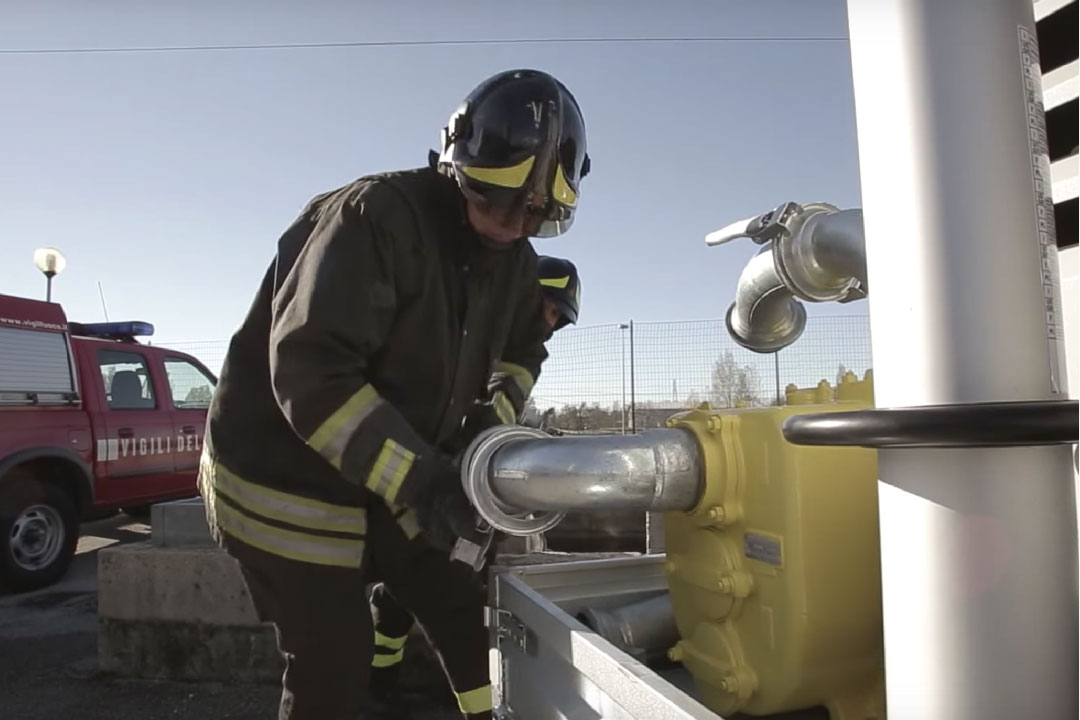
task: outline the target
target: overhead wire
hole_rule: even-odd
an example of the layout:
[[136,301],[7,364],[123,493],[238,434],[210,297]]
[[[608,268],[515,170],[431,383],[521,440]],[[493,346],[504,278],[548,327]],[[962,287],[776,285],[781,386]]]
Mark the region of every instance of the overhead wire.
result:
[[193,52],[220,52],[314,49],[445,46],[516,45],[651,43],[707,43],[736,42],[741,43],[764,42],[794,43],[801,42],[846,42],[848,38],[841,36],[756,36],[746,37],[724,36],[650,36],[646,37],[527,38],[436,40],[386,40],[276,43],[174,45],[128,46],[8,48],[0,48],[0,55],[53,55]]

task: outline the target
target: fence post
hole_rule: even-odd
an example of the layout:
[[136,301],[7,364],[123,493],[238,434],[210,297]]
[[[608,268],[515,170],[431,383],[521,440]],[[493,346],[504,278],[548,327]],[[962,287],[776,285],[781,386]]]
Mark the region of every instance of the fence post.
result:
[[774,354],[775,386],[775,405],[778,406],[782,405],[781,385],[780,378],[779,355],[781,350],[777,350]]
[[631,389],[630,414],[631,434],[636,433],[636,413],[635,408],[636,404],[635,383],[635,360],[634,337],[634,324],[632,318],[629,323],[630,361],[630,385]]

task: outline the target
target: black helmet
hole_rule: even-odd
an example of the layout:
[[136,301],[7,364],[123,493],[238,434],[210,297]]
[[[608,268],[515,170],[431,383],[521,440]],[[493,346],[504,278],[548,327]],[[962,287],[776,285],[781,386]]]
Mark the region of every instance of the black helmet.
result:
[[439,168],[455,177],[465,196],[507,213],[524,213],[533,219],[525,224],[529,236],[548,237],[564,233],[572,223],[577,205],[580,181],[589,171],[584,120],[576,100],[566,87],[551,75],[540,71],[523,69],[499,73],[484,81],[471,92],[452,116],[442,135],[442,148],[438,160]]
[[570,260],[546,256],[538,256],[537,273],[543,294],[557,305],[562,317],[552,330],[557,330],[569,323],[576,324],[580,308],[581,284],[577,269]]

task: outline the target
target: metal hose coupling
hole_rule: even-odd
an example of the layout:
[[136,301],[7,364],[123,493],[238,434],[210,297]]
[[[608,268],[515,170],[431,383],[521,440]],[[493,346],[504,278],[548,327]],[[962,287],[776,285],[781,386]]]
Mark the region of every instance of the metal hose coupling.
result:
[[769,212],[734,223],[707,236],[706,243],[714,247],[746,236],[763,249],[748,262],[738,280],[735,299],[725,316],[729,334],[740,345],[758,353],[773,353],[792,344],[801,336],[806,324],[806,312],[801,302],[849,302],[867,297],[868,288],[862,211],[858,209],[842,210],[826,203],[799,204],[789,201]]
[[499,501],[492,488],[492,459],[499,450],[513,442],[532,439],[551,439],[551,435],[539,429],[516,425],[500,425],[481,432],[466,449],[461,460],[461,479],[466,496],[482,519],[496,530],[514,536],[527,536],[542,533],[552,529],[565,517],[565,512],[534,512],[513,507]]

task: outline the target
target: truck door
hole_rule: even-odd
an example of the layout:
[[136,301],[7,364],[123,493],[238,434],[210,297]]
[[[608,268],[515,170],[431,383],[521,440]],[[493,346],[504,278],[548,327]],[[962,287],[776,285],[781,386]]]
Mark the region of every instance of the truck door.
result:
[[104,418],[108,491],[98,493],[102,501],[119,505],[131,505],[168,495],[175,469],[174,454],[175,441],[167,390],[154,377],[145,353],[130,346],[123,349],[99,348],[96,355],[106,400]]
[[197,474],[207,413],[216,384],[213,378],[203,369],[184,357],[166,356],[163,361],[172,405],[172,425],[175,441],[175,469],[174,486],[177,492],[194,495],[197,491]]

